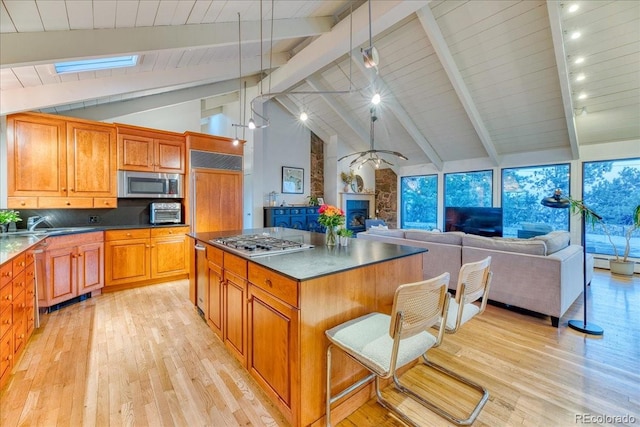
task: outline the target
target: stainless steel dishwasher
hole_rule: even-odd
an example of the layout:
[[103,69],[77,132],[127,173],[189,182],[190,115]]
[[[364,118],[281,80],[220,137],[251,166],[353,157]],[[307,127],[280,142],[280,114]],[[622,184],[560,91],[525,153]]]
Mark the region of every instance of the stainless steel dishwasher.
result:
[[206,321],[207,296],[208,272],[208,262],[206,256],[206,247],[198,242],[196,242],[194,247],[196,251],[196,298],[197,308],[200,315]]

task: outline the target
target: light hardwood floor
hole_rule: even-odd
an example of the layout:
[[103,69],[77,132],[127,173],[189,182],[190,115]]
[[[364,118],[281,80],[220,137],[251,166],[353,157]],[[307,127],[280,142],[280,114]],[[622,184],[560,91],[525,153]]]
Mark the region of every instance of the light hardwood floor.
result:
[[[35,332],[5,389],[0,392],[0,426],[205,426],[283,426],[287,424],[249,376],[227,352],[187,300],[188,282],[179,281],[101,295],[42,316],[42,327]],[[559,329],[551,327],[549,318],[531,316],[492,306],[454,335],[446,335],[442,346],[429,352],[431,359],[477,381],[489,389],[490,398],[474,426],[547,426],[580,425],[579,416],[634,416],[636,421],[598,420],[594,425],[638,425],[640,419],[640,277],[624,278],[611,276],[608,271],[596,270],[588,295],[589,320],[605,329],[604,337],[588,337],[566,327],[568,319],[582,319],[582,296],[561,320]],[[427,393],[458,412],[469,407],[476,396],[434,376],[421,365],[416,365],[406,374],[407,381],[417,384]],[[401,422],[372,399],[338,426],[403,426]],[[391,389],[384,394],[396,400],[425,426],[449,425],[442,418],[401,398]]]

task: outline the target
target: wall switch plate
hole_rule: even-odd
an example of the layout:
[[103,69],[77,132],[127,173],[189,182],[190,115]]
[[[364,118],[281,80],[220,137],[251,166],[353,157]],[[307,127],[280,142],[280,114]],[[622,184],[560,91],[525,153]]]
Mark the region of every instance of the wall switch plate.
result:
[[89,216],[89,223],[94,224],[99,223],[99,216]]

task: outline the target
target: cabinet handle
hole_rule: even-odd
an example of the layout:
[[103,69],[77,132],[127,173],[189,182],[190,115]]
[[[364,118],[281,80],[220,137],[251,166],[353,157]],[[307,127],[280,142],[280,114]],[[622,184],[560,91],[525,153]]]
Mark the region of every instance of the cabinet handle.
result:
[[63,187],[62,186],[61,191],[66,191],[66,189],[67,188]]
[[265,279],[265,284],[270,287],[273,287],[272,283],[270,279]]
[[69,190],[72,192],[76,191],[72,188]]
[[152,246],[148,245],[145,245],[146,248],[150,248]]
[[12,356],[10,355],[8,355],[5,360],[10,361],[12,360]]
[[131,235],[131,233],[126,233],[126,236],[130,237]]
[[21,206],[25,206],[27,204],[23,201],[21,201],[20,204]]
[[71,204],[68,200],[65,204],[68,206],[71,205]]

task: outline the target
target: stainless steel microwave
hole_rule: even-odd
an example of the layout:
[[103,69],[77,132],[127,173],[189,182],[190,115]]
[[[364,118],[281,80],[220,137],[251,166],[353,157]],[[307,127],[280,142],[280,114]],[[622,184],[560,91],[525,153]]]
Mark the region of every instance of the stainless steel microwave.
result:
[[157,173],[149,172],[118,171],[118,197],[123,198],[183,198],[183,174],[178,174]]

